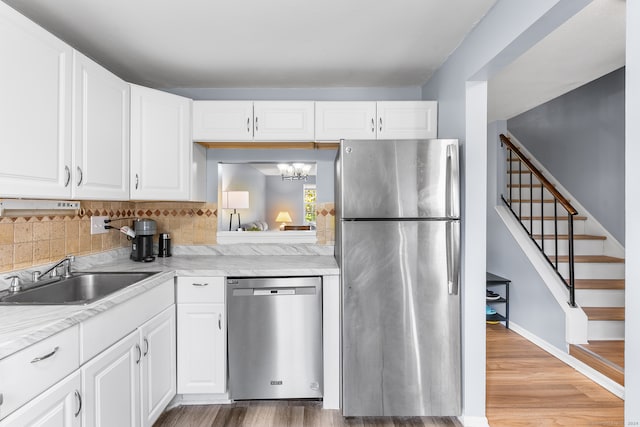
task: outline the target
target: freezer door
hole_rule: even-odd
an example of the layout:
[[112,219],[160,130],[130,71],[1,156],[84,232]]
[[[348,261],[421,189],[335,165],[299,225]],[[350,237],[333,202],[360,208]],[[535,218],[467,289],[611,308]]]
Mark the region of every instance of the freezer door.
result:
[[447,242],[456,239],[459,221],[386,221],[364,222],[345,221],[342,226],[343,410],[343,416],[456,416],[461,414],[460,310],[457,289],[457,272],[449,266],[458,263],[450,257],[457,252],[447,249]]
[[339,156],[340,181],[339,202],[342,218],[459,218],[459,179],[458,140],[433,139],[435,140],[396,140],[364,141],[348,140],[342,141]]

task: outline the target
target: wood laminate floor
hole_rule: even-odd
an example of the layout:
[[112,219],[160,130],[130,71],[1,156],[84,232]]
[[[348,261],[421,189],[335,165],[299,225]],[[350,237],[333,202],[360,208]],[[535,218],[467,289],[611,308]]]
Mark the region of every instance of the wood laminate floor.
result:
[[368,417],[355,417],[343,418],[339,410],[323,410],[321,402],[315,401],[251,401],[249,402],[237,402],[227,405],[205,405],[183,406],[172,409],[164,413],[154,425],[154,427],[327,427],[438,427],[448,426],[463,427],[455,418],[429,417],[396,417],[390,418]]
[[[487,399],[486,414],[491,427],[540,427],[569,426],[573,427],[624,426],[624,402],[575,370],[517,334],[499,325],[487,325]],[[338,410],[322,410],[320,401],[253,401],[222,405],[181,406],[165,412],[153,427],[337,427],[462,426],[456,418],[421,418],[417,417],[397,418],[343,418]]]
[[514,427],[525,426],[538,427],[561,426],[583,427],[608,426],[624,426],[624,401],[617,397],[564,363],[514,332],[508,330],[501,325],[487,325],[487,352],[486,415],[491,427]]

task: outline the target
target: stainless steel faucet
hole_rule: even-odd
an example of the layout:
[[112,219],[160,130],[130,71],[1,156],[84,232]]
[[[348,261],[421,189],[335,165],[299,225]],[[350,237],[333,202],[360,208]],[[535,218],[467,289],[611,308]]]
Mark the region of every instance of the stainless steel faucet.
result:
[[21,290],[22,288],[19,278],[19,276],[15,275],[4,278],[7,280],[11,280],[10,285],[8,289],[8,293],[12,294],[17,292]]
[[64,268],[62,276],[64,279],[71,277],[71,263],[75,261],[75,256],[71,255],[68,255],[43,273],[41,273],[38,271],[34,271],[32,274],[32,278],[34,282],[38,282],[42,276],[44,276],[50,273],[50,277],[57,277],[57,268],[62,265]]

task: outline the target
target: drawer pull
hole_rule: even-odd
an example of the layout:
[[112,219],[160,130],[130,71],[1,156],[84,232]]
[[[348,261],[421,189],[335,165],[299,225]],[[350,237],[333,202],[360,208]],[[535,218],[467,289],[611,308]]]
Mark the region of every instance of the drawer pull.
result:
[[145,356],[146,357],[149,351],[149,342],[147,338],[144,338],[145,348],[145,352],[144,350],[143,356]]
[[142,352],[140,347],[137,343],[135,346],[138,353],[138,359],[136,360],[136,364],[139,364],[141,360],[142,356]]
[[74,417],[78,417],[79,413],[80,414],[82,407],[82,400],[80,392],[77,390],[75,390],[75,396],[77,400],[78,404],[78,408],[75,414],[74,413]]
[[51,357],[56,354],[56,353],[59,349],[59,347],[57,345],[53,350],[53,351],[43,356],[37,357],[30,361],[32,362],[29,363],[36,363],[42,361]]
[[210,284],[208,283],[192,283],[193,286],[204,287],[204,286],[208,286]]
[[219,330],[222,330],[221,319],[221,315],[219,312],[218,322]]

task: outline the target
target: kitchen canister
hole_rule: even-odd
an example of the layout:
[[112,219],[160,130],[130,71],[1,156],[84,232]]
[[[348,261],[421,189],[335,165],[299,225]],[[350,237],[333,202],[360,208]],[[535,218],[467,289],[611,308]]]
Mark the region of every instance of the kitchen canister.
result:
[[171,251],[171,239],[169,233],[163,233],[159,234],[158,257],[168,257],[172,256]]

